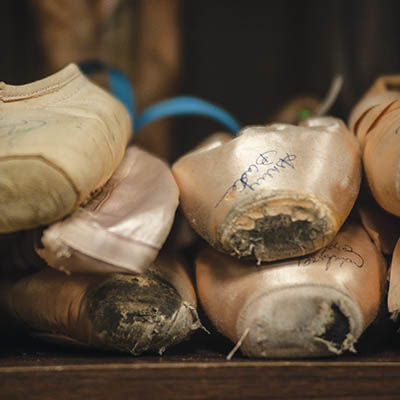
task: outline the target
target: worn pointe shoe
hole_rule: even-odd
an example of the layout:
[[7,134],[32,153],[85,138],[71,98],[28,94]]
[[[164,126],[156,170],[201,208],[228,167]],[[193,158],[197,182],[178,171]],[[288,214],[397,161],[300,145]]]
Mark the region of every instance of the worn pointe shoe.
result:
[[394,249],[390,267],[389,279],[388,302],[388,310],[392,315],[396,319],[398,319],[400,312],[400,239],[399,239]]
[[120,271],[143,272],[157,256],[169,233],[179,201],[179,191],[169,168],[163,161],[136,147],[132,146],[128,148],[121,164],[104,187],[101,193],[90,201],[86,206],[80,208],[70,216],[59,222],[52,224],[44,230],[41,240],[41,246],[36,246],[37,253],[51,266],[67,272],[116,272]]
[[378,249],[383,254],[388,255],[392,255],[397,241],[400,236],[400,219],[392,214],[385,212],[372,198],[369,204],[357,204],[357,210],[364,228],[368,233]]
[[219,331],[234,342],[242,342],[241,351],[246,355],[254,357],[315,357],[339,354],[346,350],[351,350],[362,332],[376,317],[384,292],[386,277],[385,261],[361,226],[347,223],[329,246],[308,256],[271,264],[257,265],[244,263],[216,251],[209,247],[202,252],[196,262],[196,272],[198,295],[207,315]]
[[349,123],[350,127],[360,142],[362,149],[362,159],[369,187],[378,204],[388,212],[400,216],[400,151],[398,138],[400,134],[399,126],[400,118],[400,75],[396,76],[384,76],[378,79],[351,112]]
[[2,320],[8,320],[7,330],[12,330],[12,323],[27,328],[33,334],[48,340],[128,352],[134,355],[138,355],[144,352],[162,352],[168,347],[187,339],[193,331],[201,326],[196,311],[196,300],[192,283],[186,270],[177,260],[163,257],[157,260],[144,275],[108,274],[75,275],[69,276],[61,272],[48,268],[15,281],[2,280],[0,286],[0,311]]
[[57,73],[42,80],[20,86],[12,86],[0,81],[0,233],[32,228],[56,221],[71,213],[91,198],[92,194],[103,186],[121,161],[128,141],[131,135],[131,122],[128,112],[119,101],[89,81],[73,63]]
[[242,130],[236,138],[227,135],[218,135],[210,138],[203,145],[179,159],[173,166],[173,173],[180,189],[182,208],[191,226],[214,247],[226,253],[240,257],[253,257],[260,261],[270,261],[303,255],[323,247],[331,242],[352,209],[359,190],[360,180],[360,157],[358,143],[340,120],[329,117],[310,118],[300,126],[281,124],[249,127]]

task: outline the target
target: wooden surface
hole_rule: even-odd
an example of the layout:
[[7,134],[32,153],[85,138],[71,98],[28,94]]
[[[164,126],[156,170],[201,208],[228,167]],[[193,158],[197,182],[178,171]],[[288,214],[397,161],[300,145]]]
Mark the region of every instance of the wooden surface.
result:
[[40,342],[36,339],[25,338],[3,339],[0,348],[0,399],[192,399],[372,399],[400,399],[400,336],[383,336],[381,341],[375,336],[373,340],[361,341],[357,355],[349,354],[329,359],[307,360],[257,360],[245,358],[236,353],[231,362],[225,359],[232,347],[230,343],[215,335],[200,334],[191,341],[166,352],[163,356],[149,355],[138,357],[89,349],[68,348]]

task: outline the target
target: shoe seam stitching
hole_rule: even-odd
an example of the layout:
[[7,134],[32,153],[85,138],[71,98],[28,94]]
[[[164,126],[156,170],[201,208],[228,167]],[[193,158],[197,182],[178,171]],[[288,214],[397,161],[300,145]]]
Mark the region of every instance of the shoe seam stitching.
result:
[[[33,91],[17,95],[5,95],[0,93],[0,97],[3,101],[7,102],[16,101],[23,99],[28,99],[32,98],[37,97],[42,94],[54,93],[56,90],[65,86],[82,75],[78,71],[61,83],[58,83]],[[7,86],[4,88],[7,89]]]

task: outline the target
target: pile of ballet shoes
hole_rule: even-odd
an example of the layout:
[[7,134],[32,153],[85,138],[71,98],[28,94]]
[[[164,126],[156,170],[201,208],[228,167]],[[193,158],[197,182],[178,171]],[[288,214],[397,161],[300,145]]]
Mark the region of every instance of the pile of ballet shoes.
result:
[[[242,127],[227,112],[211,104],[192,97],[180,97],[154,105],[137,117],[115,97],[92,83],[74,63],[53,75],[27,85],[17,86],[0,83],[0,271],[0,311],[11,326],[49,340],[140,354],[144,352],[159,352],[188,338],[200,327],[197,299],[211,323],[247,356],[272,358],[293,357],[322,357],[355,350],[358,339],[377,316],[386,295],[388,273],[390,277],[388,305],[393,316],[400,310],[400,245],[395,246],[400,233],[396,219],[400,214],[400,168],[395,144],[400,131],[400,77],[381,77],[353,109],[348,126],[336,117],[313,115],[296,124],[282,123]],[[224,127],[177,160],[171,167],[165,162],[134,145],[131,134],[157,118],[187,114],[204,115],[218,120]],[[179,255],[161,249],[170,233],[178,205],[194,232],[205,241],[194,256],[195,274]],[[362,170],[365,174],[367,202],[360,193]],[[393,255],[389,271],[386,260]]]

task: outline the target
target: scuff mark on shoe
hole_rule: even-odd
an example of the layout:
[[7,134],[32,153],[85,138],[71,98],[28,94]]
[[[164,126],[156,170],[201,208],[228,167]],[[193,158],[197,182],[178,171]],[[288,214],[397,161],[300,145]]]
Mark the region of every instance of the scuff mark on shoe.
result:
[[330,304],[326,302],[321,302],[321,312],[315,319],[312,326],[312,333],[316,341],[320,342],[326,345],[329,351],[335,354],[339,355],[346,351],[356,352],[354,346],[356,339],[351,333],[351,323],[350,316],[345,314],[343,305],[341,306],[334,303]]
[[136,276],[120,274],[112,274],[109,279],[90,291],[86,298],[85,303],[88,316],[93,325],[93,345],[129,352],[134,355],[139,355],[145,352],[157,352],[162,354],[167,348],[188,338],[194,329],[198,329],[201,325],[194,307],[184,302],[175,288],[168,282],[152,272],[148,271],[145,275]]
[[231,255],[241,258],[255,258],[258,264],[264,261],[270,261],[306,255],[323,247],[331,241],[339,224],[338,216],[329,211],[326,205],[317,199],[304,198],[292,192],[285,197],[277,197],[261,198],[250,204],[245,203],[237,207],[230,212],[219,229],[217,235],[217,241],[219,249]]

